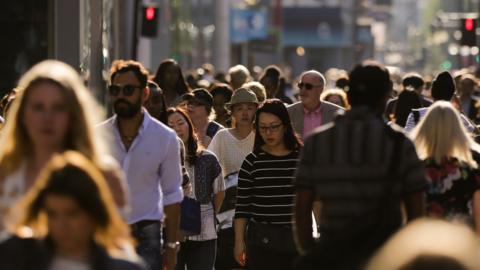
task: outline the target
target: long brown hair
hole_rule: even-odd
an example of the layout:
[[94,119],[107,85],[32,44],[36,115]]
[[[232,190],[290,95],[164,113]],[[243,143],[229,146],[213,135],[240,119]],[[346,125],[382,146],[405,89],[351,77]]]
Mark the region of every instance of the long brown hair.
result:
[[24,237],[25,228],[29,228],[32,236],[38,238],[48,235],[48,219],[45,213],[45,198],[51,194],[66,196],[72,199],[91,217],[95,224],[95,231],[92,240],[111,252],[119,251],[119,248],[133,243],[129,233],[129,226],[121,219],[105,179],[100,171],[85,157],[77,152],[68,151],[62,154],[57,154],[52,158],[41,172],[34,185],[26,195],[15,207],[7,219],[7,227],[9,231],[19,236]]
[[194,131],[194,127],[192,121],[186,112],[182,109],[178,107],[172,107],[167,109],[167,120],[172,114],[177,113],[179,113],[185,120],[189,127],[188,135],[188,139],[186,145],[185,144],[186,150],[186,160],[190,165],[194,165],[197,159],[197,155],[199,151],[202,147],[199,144],[198,139]]

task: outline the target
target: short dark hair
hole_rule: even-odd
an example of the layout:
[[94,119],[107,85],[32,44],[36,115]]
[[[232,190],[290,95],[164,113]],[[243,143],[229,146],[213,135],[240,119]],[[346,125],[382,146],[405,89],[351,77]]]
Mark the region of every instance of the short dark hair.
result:
[[230,86],[230,85],[223,83],[217,83],[215,84],[214,84],[210,91],[210,92],[212,96],[221,95],[225,98],[226,102],[229,102],[231,99],[233,93],[233,89]]
[[444,71],[440,73],[439,73],[433,81],[432,83],[431,92],[432,98],[436,101],[440,100],[449,101],[451,100],[455,92],[455,83],[451,75],[448,71]]
[[364,105],[371,107],[376,107],[381,100],[385,98],[388,93],[392,90],[392,83],[389,72],[383,65],[375,61],[368,60],[356,65],[349,74],[349,90],[347,93],[348,99],[351,106]]
[[277,99],[267,99],[263,104],[257,111],[255,117],[255,133],[254,149],[258,149],[266,143],[261,136],[258,123],[259,123],[259,117],[261,113],[269,113],[274,115],[281,119],[282,123],[285,128],[284,142],[287,149],[292,150],[298,149],[303,146],[303,145],[299,137],[295,132],[292,125],[288,112],[283,102]]
[[149,74],[148,70],[139,62],[132,60],[115,60],[112,64],[110,71],[110,82],[111,84],[114,80],[115,76],[119,73],[125,73],[129,71],[132,71],[135,75],[139,81],[142,88],[146,88]]
[[414,88],[415,89],[417,89],[424,86],[425,83],[423,79],[419,74],[415,73],[408,73],[403,77],[402,84],[404,88],[406,88],[410,86]]

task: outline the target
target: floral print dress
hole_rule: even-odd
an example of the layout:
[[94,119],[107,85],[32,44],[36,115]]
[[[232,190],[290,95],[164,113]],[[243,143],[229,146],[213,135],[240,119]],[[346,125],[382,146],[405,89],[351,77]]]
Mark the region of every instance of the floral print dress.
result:
[[427,203],[427,212],[429,216],[451,219],[459,217],[465,217],[470,221],[473,209],[472,201],[474,192],[480,187],[480,170],[470,167],[469,165],[454,158],[447,158],[437,165],[433,159],[428,159],[424,161],[426,168],[427,179],[429,184],[426,191]]

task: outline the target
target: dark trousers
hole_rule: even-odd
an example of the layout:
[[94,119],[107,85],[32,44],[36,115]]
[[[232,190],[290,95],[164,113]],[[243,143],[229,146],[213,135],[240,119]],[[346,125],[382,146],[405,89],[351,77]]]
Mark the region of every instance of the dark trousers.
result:
[[233,227],[231,228],[223,229],[218,233],[217,244],[217,252],[215,266],[215,270],[226,270],[242,268],[239,264],[235,261],[233,253],[234,247],[234,231]]
[[131,225],[132,233],[133,237],[137,240],[138,244],[136,250],[139,255],[145,262],[150,270],[154,270],[161,269],[162,263],[162,257],[161,253],[162,249],[162,242],[161,223],[158,221],[141,221]]
[[180,250],[177,255],[177,261],[176,270],[185,270],[185,266],[187,270],[213,270],[214,265],[215,261],[216,249],[216,239],[211,240],[203,241],[186,241],[181,243]]
[[266,269],[285,270],[293,270],[294,262],[298,255],[295,253],[281,253],[273,251],[257,245],[252,245],[247,243],[247,269],[252,270],[262,270]]

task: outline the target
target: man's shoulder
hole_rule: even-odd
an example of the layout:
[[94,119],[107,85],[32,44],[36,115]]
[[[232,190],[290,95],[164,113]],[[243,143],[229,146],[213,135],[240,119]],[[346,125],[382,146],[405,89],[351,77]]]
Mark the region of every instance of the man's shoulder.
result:
[[290,112],[297,110],[303,109],[303,103],[302,105],[301,101],[297,101],[299,102],[296,102],[292,104],[287,105],[287,110]]
[[339,111],[344,111],[346,110],[342,107],[327,101],[321,101],[321,106],[322,106],[327,110],[336,111],[341,110]]
[[97,127],[104,128],[109,128],[113,127],[113,125],[115,120],[115,116],[113,116],[109,118],[98,124],[97,123]]

